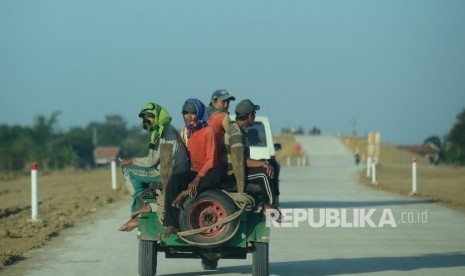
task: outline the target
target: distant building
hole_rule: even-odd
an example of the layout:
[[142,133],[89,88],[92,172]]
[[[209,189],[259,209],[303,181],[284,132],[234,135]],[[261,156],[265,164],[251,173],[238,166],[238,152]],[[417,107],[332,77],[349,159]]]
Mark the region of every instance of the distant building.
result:
[[427,143],[423,145],[406,145],[398,146],[398,148],[414,153],[419,155],[424,156],[428,159],[431,164],[438,164],[440,156],[440,148],[435,145],[435,144],[431,143]]
[[99,146],[94,149],[94,159],[95,165],[99,166],[100,165],[104,165],[109,164],[112,160],[116,159],[121,149],[120,147],[116,146]]
[[315,127],[313,127],[310,131],[309,129],[309,134],[312,135],[321,135],[321,130],[319,128]]
[[288,127],[282,128],[282,134],[287,134],[302,135],[304,134],[304,130],[303,127],[299,126],[297,127]]

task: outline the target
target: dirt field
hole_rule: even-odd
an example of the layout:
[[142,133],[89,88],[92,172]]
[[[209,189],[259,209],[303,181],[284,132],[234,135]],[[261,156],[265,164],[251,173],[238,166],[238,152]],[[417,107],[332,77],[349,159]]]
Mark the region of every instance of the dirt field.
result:
[[[130,199],[125,187],[122,187],[122,175],[118,169],[118,190],[113,191],[111,185],[111,176],[109,167],[90,171],[66,171],[45,175],[41,172],[39,166],[39,215],[40,221],[35,223],[28,222],[31,218],[31,182],[30,177],[23,177],[19,179],[7,181],[0,181],[0,271],[4,266],[22,259],[24,254],[30,250],[44,245],[47,241],[59,234],[60,230],[78,225],[85,216],[101,208],[109,207],[114,202],[118,200],[126,200],[128,205],[128,215],[129,217]],[[277,153],[277,157],[280,162],[288,156],[294,155],[294,144],[292,136],[276,137],[276,142],[282,144],[282,150]]]
[[[432,199],[451,208],[463,211],[465,211],[465,167],[458,167],[443,165],[433,166],[428,163],[425,157],[416,155],[407,151],[401,150],[394,146],[386,143],[381,143],[380,156],[376,174],[378,184],[374,186],[371,182],[371,178],[366,178],[366,171],[361,172],[359,181],[370,188],[381,189],[406,195],[409,195],[412,190],[412,159],[416,157],[417,163],[417,186],[418,192],[417,197]],[[340,139],[344,143],[353,151],[358,147],[361,155],[363,164],[366,162],[367,143],[365,139],[357,138],[344,137]]]
[[121,199],[128,199],[128,209],[129,207],[129,200],[123,188],[113,192],[111,185],[111,177],[109,168],[90,171],[68,171],[45,175],[41,174],[39,167],[39,222],[34,223],[28,222],[31,218],[31,181],[29,177],[24,177],[16,180],[0,182],[0,270],[6,265],[21,259],[23,254],[34,248],[39,247],[58,234],[60,230],[79,224],[82,217]]

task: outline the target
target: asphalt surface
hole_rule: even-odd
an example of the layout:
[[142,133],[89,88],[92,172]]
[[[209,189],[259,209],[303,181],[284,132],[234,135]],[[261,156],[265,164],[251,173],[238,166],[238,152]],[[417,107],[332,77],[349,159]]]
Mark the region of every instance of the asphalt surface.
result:
[[[281,206],[285,219],[281,227],[272,227],[270,250],[270,275],[465,275],[465,214],[444,207],[427,200],[402,196],[367,188],[357,183],[358,173],[364,168],[354,165],[353,155],[335,137],[303,136],[298,138],[309,157],[309,166],[283,168],[281,178]],[[122,233],[115,230],[128,218],[129,202],[117,203],[112,210],[106,210],[96,214],[92,224],[68,230],[44,247],[29,253],[26,259],[3,270],[1,275],[137,275],[137,265],[138,243],[135,232]],[[218,271],[202,271],[199,260],[183,259],[165,259],[164,254],[158,254],[158,275],[251,275],[251,255],[245,260],[220,260]]]

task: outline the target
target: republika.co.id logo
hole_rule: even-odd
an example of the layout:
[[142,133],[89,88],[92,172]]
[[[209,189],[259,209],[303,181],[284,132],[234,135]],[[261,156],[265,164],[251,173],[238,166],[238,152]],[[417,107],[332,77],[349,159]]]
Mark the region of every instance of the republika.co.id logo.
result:
[[285,228],[302,226],[306,224],[313,228],[333,227],[348,228],[360,228],[369,227],[373,228],[392,227],[397,227],[398,224],[426,224],[428,220],[428,215],[427,210],[417,211],[404,211],[395,216],[391,208],[378,209],[374,208],[369,209],[359,208],[349,209],[325,208],[319,209],[290,208],[286,209],[281,209],[281,222],[278,223],[279,211],[274,209],[266,209],[266,227],[272,227]]

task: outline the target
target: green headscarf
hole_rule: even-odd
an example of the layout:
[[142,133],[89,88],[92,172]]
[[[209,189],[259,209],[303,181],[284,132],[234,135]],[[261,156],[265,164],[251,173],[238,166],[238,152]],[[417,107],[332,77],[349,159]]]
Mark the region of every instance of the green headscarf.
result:
[[[151,144],[155,144],[158,140],[163,135],[164,127],[171,122],[171,118],[169,114],[166,109],[157,104],[152,102],[153,103],[148,103],[143,106],[140,113],[139,112],[139,117],[141,117],[143,128],[152,133],[151,138]],[[152,116],[155,118],[153,126],[148,124],[144,121],[143,117],[147,114]]]

